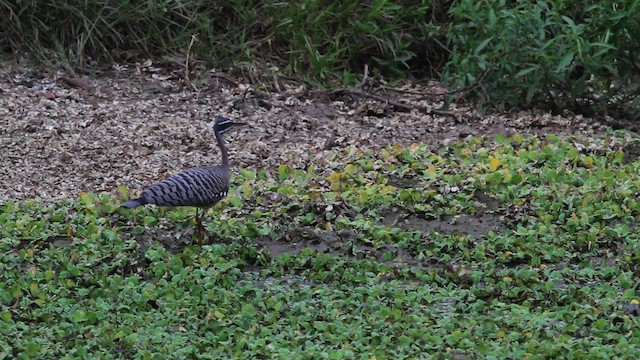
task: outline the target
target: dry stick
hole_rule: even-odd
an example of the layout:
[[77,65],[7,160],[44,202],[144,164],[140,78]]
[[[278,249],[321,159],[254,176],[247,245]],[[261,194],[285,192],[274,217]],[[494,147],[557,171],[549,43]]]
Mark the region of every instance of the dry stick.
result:
[[469,91],[481,85],[477,84],[480,83],[488,73],[491,69],[489,68],[482,73],[477,79],[477,83],[470,86],[464,87],[459,89],[446,91],[445,93],[441,94],[428,94],[426,97],[424,93],[415,91],[395,88],[391,87],[383,86],[379,87],[384,90],[388,90],[400,93],[404,93],[413,95],[422,96],[416,100],[428,99],[430,95],[431,96],[446,96],[464,92]]
[[275,71],[274,70],[273,75],[274,86],[277,92],[281,92],[281,89],[279,85],[277,75]]
[[436,98],[443,98],[447,96],[466,91],[474,87],[470,87],[451,91],[447,91],[443,93],[432,93],[426,92],[421,92],[409,90],[394,88],[393,87],[381,86],[380,89],[385,90],[391,91],[403,94],[413,95],[418,96],[412,100],[416,101],[429,100]]
[[360,84],[360,88],[361,87],[365,84],[368,79],[368,75],[369,71],[368,66],[366,63],[364,66],[364,72],[362,80]]
[[405,104],[374,94],[364,92],[356,90],[346,89],[339,89],[334,91],[335,93],[340,92],[346,92],[358,96],[370,98],[381,102],[386,103],[403,111],[410,111],[416,109],[422,112],[429,114],[434,114],[444,116],[448,116],[452,117],[458,121],[460,120],[460,116],[452,112],[448,111],[441,110],[429,108],[421,105],[413,104]]
[[285,110],[291,113],[293,110],[288,106],[280,104],[275,103],[267,99],[271,98],[271,96],[269,93],[259,90],[255,89],[251,89],[247,91],[251,91],[255,96],[255,98],[270,106],[280,108]]
[[[422,92],[420,92],[409,90],[401,89],[390,87],[384,86],[379,87],[384,90],[387,90],[395,92],[413,95],[419,96],[423,96],[426,95]],[[430,94],[433,95],[439,95],[437,94]]]
[[191,49],[193,45],[196,40],[196,35],[192,33],[190,43],[188,47],[186,56],[185,73],[185,78],[188,83],[189,80],[189,65]]
[[217,79],[220,79],[235,87],[238,87],[239,85],[236,81],[232,79],[227,76],[219,74],[211,73],[211,76]]

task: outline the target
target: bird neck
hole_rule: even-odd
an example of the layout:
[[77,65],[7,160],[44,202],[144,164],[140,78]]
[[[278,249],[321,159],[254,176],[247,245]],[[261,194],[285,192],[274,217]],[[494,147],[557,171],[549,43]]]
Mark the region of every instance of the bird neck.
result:
[[228,152],[223,139],[222,134],[215,132],[215,137],[216,139],[221,152],[221,157],[222,163],[221,161],[221,166],[224,167],[229,168]]

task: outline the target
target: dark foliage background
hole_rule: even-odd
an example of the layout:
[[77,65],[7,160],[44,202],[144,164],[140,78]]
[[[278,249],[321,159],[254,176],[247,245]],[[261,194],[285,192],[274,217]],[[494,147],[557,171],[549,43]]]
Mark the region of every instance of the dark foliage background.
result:
[[25,1],[0,0],[0,12],[5,20],[0,23],[0,41],[3,49],[10,51],[28,50],[43,62],[77,71],[93,61],[122,61],[143,56],[174,59],[178,56],[207,61],[209,65],[250,67],[262,71],[278,71],[315,85],[357,84],[362,77],[366,65],[371,74],[393,79],[429,77],[441,80],[452,88],[451,102],[461,96],[476,101],[481,109],[498,109],[514,107],[539,107],[556,113],[568,110],[589,115],[614,115],[635,117],[638,109],[638,57],[640,25],[639,1],[587,1],[563,0],[530,2],[497,0],[478,2],[470,0],[448,1],[320,1],[304,0],[296,2],[237,0],[215,2],[205,1],[124,1],[92,0],[80,2],[67,0]]

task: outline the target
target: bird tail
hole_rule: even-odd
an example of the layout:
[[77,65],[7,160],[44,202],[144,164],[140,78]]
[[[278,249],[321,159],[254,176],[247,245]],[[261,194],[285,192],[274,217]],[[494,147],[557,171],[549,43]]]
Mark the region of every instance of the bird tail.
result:
[[147,202],[144,198],[140,197],[141,198],[132,199],[122,204],[121,206],[125,208],[132,208],[146,204]]

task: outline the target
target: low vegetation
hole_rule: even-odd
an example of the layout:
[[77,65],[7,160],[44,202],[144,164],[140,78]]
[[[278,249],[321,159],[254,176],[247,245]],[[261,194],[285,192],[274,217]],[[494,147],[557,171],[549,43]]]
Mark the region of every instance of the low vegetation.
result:
[[238,170],[231,195],[208,214],[211,245],[192,245],[193,208],[163,209],[151,206],[130,211],[118,207],[129,191],[120,188],[122,195],[90,194],[54,203],[36,200],[0,205],[0,358],[37,358],[186,358],[386,358],[438,354],[443,358],[563,358],[636,358],[640,356],[639,297],[637,286],[640,241],[635,221],[640,215],[638,165],[635,146],[616,133],[587,143],[554,137],[500,137],[490,140],[472,138],[433,150],[421,144],[406,148],[394,146],[377,153],[351,148],[334,152],[331,169]]

